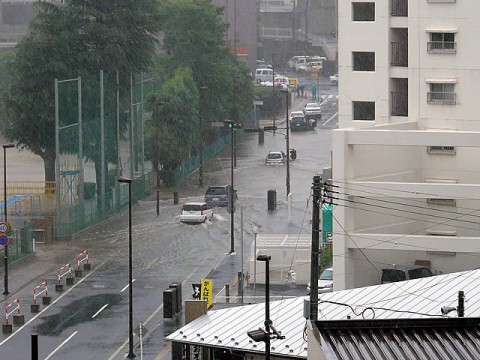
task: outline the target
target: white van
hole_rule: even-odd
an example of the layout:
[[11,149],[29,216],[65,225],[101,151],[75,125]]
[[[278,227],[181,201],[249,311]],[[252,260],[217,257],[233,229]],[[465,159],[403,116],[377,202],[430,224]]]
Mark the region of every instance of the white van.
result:
[[266,68],[262,68],[260,69],[256,69],[255,76],[255,80],[257,84],[268,81],[272,82],[273,80],[273,69]]
[[302,58],[306,58],[306,56],[293,56],[288,62],[288,66],[291,70],[292,69],[294,68],[295,64],[297,61],[298,60]]
[[308,62],[308,58],[306,57],[302,57],[304,58],[300,58],[295,62],[294,67],[294,68],[296,72],[305,71],[305,68]]

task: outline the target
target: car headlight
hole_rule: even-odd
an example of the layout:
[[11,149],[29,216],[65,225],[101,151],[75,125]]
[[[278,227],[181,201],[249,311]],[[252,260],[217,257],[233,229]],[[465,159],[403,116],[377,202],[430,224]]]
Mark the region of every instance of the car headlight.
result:
[[333,282],[332,284],[328,284],[323,287],[327,288],[332,288],[333,286]]

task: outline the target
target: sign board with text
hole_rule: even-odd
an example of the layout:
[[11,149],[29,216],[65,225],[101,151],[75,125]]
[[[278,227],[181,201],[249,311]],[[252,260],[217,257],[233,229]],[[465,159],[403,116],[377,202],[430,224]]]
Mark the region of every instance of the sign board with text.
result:
[[202,279],[201,282],[201,290],[200,299],[203,300],[207,300],[207,309],[208,307],[209,309],[212,304],[213,300],[213,284],[212,280],[206,279]]

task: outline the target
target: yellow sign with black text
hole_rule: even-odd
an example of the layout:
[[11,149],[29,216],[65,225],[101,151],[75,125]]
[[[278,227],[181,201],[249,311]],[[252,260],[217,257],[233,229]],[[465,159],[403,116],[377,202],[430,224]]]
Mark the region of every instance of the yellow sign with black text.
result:
[[209,309],[212,304],[213,300],[213,284],[212,280],[206,279],[201,279],[201,292],[200,296],[201,300],[207,300],[207,309],[208,307]]

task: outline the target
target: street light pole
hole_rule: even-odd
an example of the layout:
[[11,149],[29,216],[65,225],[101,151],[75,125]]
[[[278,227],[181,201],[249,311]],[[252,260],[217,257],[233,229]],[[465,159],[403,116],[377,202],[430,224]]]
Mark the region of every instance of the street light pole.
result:
[[131,201],[131,197],[132,179],[126,178],[119,178],[118,182],[128,184],[128,204],[129,222],[128,226],[129,230],[129,350],[127,358],[131,359],[135,358],[135,354],[133,352],[133,293],[132,266],[132,224]]
[[266,265],[265,294],[265,332],[268,336],[265,336],[265,359],[270,360],[270,322],[269,289],[269,263],[271,259],[270,255],[261,254],[257,258],[258,261],[264,261]]
[[287,200],[290,193],[290,163],[289,158],[290,160],[290,155],[289,150],[290,152],[289,143],[289,123],[288,119],[289,103],[289,91],[287,90],[281,90],[285,92],[286,102],[286,118],[285,122],[286,126],[286,157],[287,155],[286,164],[286,192]]
[[[274,102],[275,84],[275,56],[277,55],[276,53],[272,53],[272,105]],[[272,106],[273,118],[273,125],[275,128],[275,117],[274,106]],[[275,135],[275,130],[273,130],[273,134]]]
[[231,185],[229,197],[230,205],[230,237],[231,243],[230,254],[233,254],[235,252],[234,247],[234,191],[234,160],[235,136],[234,134],[235,130],[232,125],[231,132]]
[[[4,220],[8,227],[7,214],[7,184],[6,186],[7,178],[6,155],[6,148],[12,148],[16,145],[12,144],[3,144],[4,156]],[[4,290],[3,295],[9,295],[8,286],[8,242],[4,247],[4,269],[5,267],[4,276]]]
[[252,232],[253,230],[254,236],[254,252],[253,256],[254,260],[254,296],[256,299],[256,270],[257,254],[256,256],[257,250],[257,238],[258,232],[259,232],[257,227],[253,227]]

